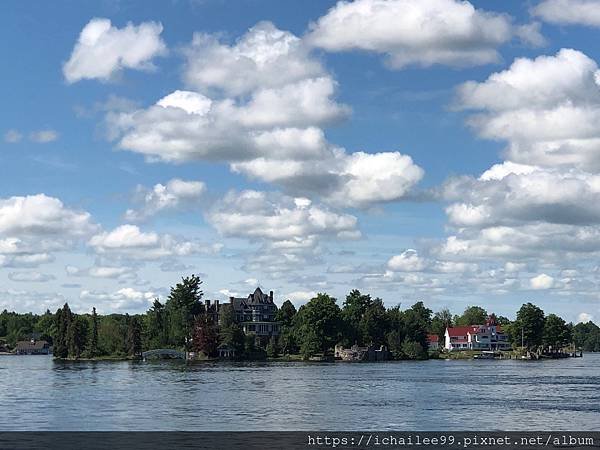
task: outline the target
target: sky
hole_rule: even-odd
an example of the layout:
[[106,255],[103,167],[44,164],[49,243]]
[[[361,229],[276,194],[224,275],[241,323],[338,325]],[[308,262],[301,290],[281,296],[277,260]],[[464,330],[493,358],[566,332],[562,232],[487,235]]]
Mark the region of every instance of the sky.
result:
[[200,274],[206,298],[225,300],[231,295],[245,296],[257,287],[274,291],[277,304],[289,299],[298,306],[322,291],[342,300],[354,287],[403,308],[421,300],[433,310],[448,308],[456,314],[473,304],[512,318],[521,304],[530,301],[573,322],[600,319],[600,52],[596,44],[600,33],[600,0],[550,0],[523,2],[434,0],[275,1],[265,0],[209,0],[58,2],[8,0],[0,4],[0,56],[2,63],[0,123],[0,309],[40,312],[69,303],[76,312],[141,312],[185,275]]

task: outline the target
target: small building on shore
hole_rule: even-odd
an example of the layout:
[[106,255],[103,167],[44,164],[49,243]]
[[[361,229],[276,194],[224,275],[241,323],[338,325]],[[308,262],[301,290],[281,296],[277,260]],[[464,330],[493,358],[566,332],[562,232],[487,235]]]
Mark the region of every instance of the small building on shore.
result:
[[16,355],[49,355],[51,351],[50,345],[47,341],[43,340],[30,339],[26,341],[17,341],[14,351]]

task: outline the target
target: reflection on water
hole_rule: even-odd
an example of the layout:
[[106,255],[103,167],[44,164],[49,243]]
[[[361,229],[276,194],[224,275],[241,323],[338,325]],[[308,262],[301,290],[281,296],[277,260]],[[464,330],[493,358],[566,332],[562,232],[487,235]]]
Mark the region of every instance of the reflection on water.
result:
[[395,362],[371,364],[319,363],[271,363],[219,364],[205,363],[190,365],[180,362],[98,362],[58,363],[47,357],[23,356],[0,356],[0,422],[5,430],[347,430],[359,429],[456,430],[528,430],[559,429],[596,430],[600,421],[600,354],[586,354],[584,358],[536,362],[520,361],[447,361]]

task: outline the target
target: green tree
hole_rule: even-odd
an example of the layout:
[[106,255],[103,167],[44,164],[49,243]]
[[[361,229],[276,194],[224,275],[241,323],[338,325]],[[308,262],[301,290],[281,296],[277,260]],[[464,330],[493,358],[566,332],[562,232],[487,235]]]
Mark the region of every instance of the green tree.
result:
[[359,329],[362,343],[366,344],[379,346],[385,344],[385,336],[388,330],[387,316],[385,308],[381,299],[377,298],[367,307],[359,322]]
[[347,345],[351,345],[356,343],[362,345],[365,337],[369,339],[368,333],[366,337],[361,327],[361,322],[368,309],[373,303],[370,295],[363,295],[359,290],[353,289],[347,296],[342,309],[342,316],[344,328],[344,343]]
[[481,325],[485,323],[488,316],[488,314],[486,310],[478,306],[470,306],[465,309],[462,315],[458,317],[455,321],[457,326]]
[[88,323],[86,319],[80,316],[74,315],[67,328],[67,335],[68,355],[70,358],[79,359],[86,346],[87,341]]
[[403,358],[413,360],[427,359],[427,353],[424,347],[418,342],[413,341],[409,340],[404,340],[401,347],[401,351],[403,356]]
[[267,356],[273,358],[278,356],[279,354],[279,347],[278,340],[275,336],[271,336],[266,348]]
[[88,348],[88,353],[91,358],[97,357],[99,355],[98,346],[98,318],[95,306],[92,310],[91,321],[91,325],[90,338]]
[[446,329],[453,326],[453,322],[452,315],[449,310],[450,309],[445,308],[440,311],[435,313],[432,319],[430,329],[431,333],[437,335],[441,341],[443,341],[445,334]]
[[288,298],[282,305],[278,310],[276,314],[276,321],[280,322],[281,326],[292,326],[293,320],[297,312],[295,307],[292,302]]
[[225,303],[221,308],[219,323],[219,334],[220,342],[234,349],[238,358],[242,356],[244,352],[245,342],[245,338],[244,333],[240,325],[235,321],[235,313],[231,305]]
[[405,340],[418,343],[424,349],[428,348],[428,331],[431,325],[431,319],[432,311],[424,306],[423,302],[417,302],[408,310],[404,311],[403,316],[404,332]]
[[522,341],[524,347],[530,351],[534,350],[543,345],[544,328],[545,318],[543,310],[531,303],[527,303],[522,305],[517,314],[516,320],[511,325],[511,334],[513,341],[516,345],[520,346]]
[[142,352],[142,333],[140,319],[136,316],[131,317],[125,316],[128,318],[127,322],[127,326],[126,343],[127,355],[131,357],[139,357]]
[[163,348],[169,345],[167,312],[164,305],[160,302],[158,298],[155,298],[152,306],[145,316],[146,329],[145,340],[145,344],[146,348],[151,349]]
[[172,287],[166,303],[166,307],[169,313],[170,325],[170,344],[176,346],[185,347],[188,351],[191,343],[192,332],[196,317],[203,312],[203,306],[201,300],[203,293],[200,288],[202,281],[195,274],[188,277],[184,277],[181,282]]
[[567,346],[571,343],[572,337],[571,329],[563,319],[554,314],[549,314],[545,319],[543,331],[543,342],[545,347],[549,349],[554,353]]
[[56,327],[54,313],[53,315],[48,309],[44,314],[39,317],[36,322],[34,327],[34,331],[40,333],[40,338],[49,342],[52,346],[53,342],[53,338],[56,333]]
[[591,321],[588,322],[576,324],[573,329],[573,338],[576,346],[588,352],[596,352],[600,351],[600,327]]
[[58,309],[55,315],[55,324],[56,334],[54,340],[53,353],[56,358],[67,358],[69,355],[69,350],[68,331],[73,319],[73,315],[70,310],[67,302],[63,307]]
[[280,324],[280,336],[278,341],[279,347],[279,351],[283,352],[283,354],[290,354],[296,352],[298,348],[295,337],[294,332],[293,324],[297,311],[295,307],[290,300],[286,300],[279,309],[276,315],[276,319]]
[[318,352],[325,352],[329,350],[339,341],[342,324],[341,311],[335,299],[326,294],[320,293],[300,308],[294,320],[294,326],[297,338],[301,348],[301,353],[306,357]]

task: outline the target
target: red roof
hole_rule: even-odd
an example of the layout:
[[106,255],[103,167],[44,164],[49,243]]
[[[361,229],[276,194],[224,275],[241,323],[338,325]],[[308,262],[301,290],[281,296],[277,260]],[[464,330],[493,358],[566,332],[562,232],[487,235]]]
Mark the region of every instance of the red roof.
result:
[[428,342],[434,343],[439,341],[439,337],[440,336],[431,334],[429,335],[428,336]]
[[454,327],[448,328],[449,337],[467,336],[468,333],[472,333],[470,334],[476,333],[480,326],[476,325],[471,325],[473,326],[468,326]]

